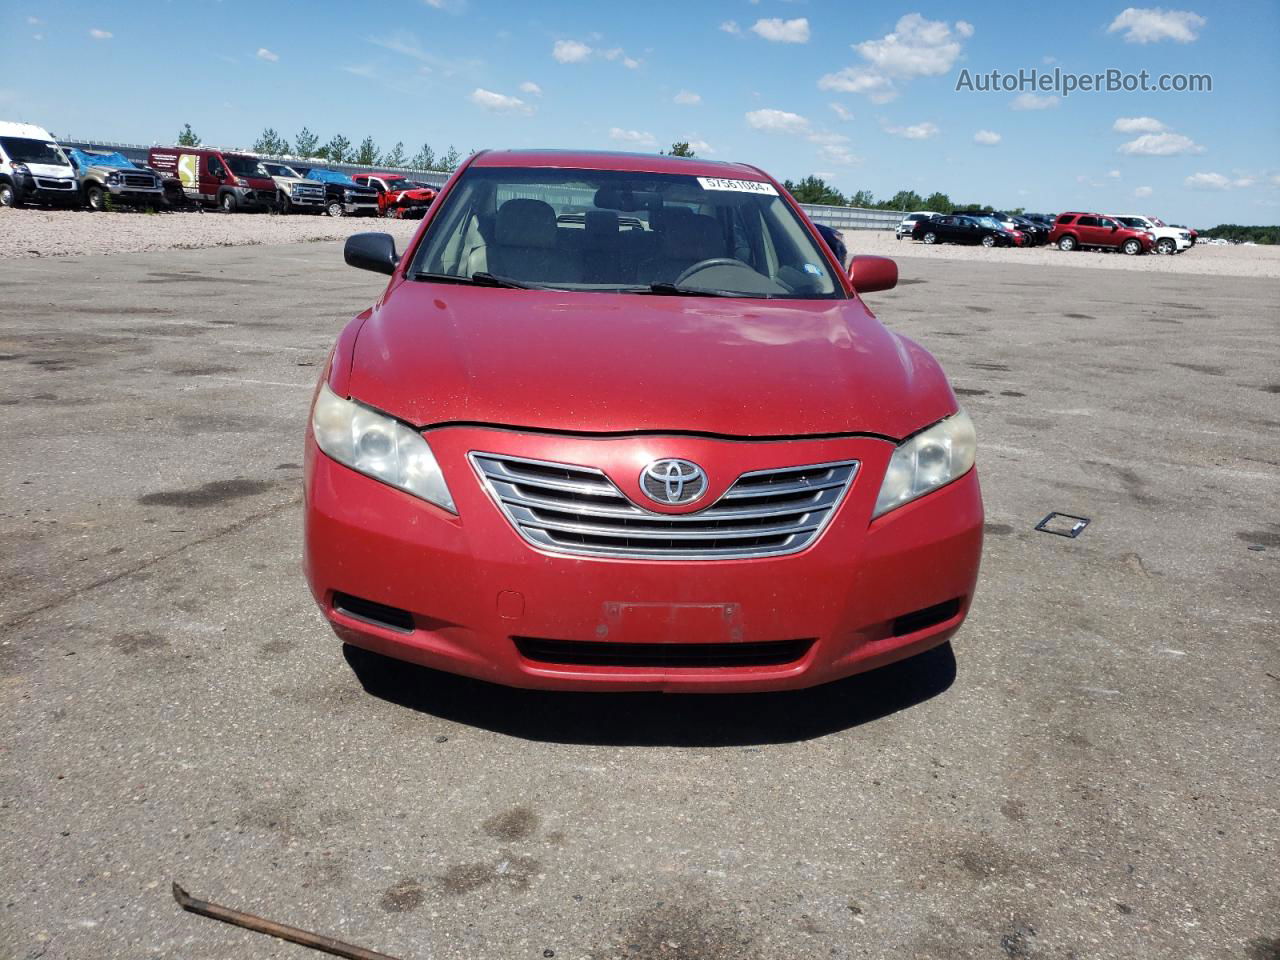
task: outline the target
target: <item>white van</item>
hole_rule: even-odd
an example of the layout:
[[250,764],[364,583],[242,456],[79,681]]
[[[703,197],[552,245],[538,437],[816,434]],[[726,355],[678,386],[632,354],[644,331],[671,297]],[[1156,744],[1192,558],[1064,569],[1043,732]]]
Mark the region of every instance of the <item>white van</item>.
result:
[[75,173],[61,148],[46,130],[33,124],[0,121],[0,207],[19,207],[26,203],[78,205],[80,197]]

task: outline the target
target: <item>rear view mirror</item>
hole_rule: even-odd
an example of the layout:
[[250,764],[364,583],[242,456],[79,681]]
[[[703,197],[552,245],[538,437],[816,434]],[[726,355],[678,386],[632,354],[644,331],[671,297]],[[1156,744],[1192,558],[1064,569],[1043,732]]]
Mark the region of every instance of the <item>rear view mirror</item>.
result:
[[389,275],[394,273],[399,261],[393,237],[389,234],[378,232],[362,232],[350,236],[345,243],[344,252],[344,260],[349,266]]
[[885,257],[866,255],[856,255],[851,260],[849,272],[853,287],[859,294],[892,289],[896,286],[898,279],[898,269],[895,261]]

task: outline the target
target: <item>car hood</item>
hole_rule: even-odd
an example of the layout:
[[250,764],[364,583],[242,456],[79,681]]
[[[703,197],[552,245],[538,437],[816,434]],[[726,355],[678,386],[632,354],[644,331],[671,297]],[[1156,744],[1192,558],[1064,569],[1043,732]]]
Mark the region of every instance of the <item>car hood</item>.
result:
[[319,181],[304,178],[284,176],[273,176],[271,178],[277,185],[288,184],[323,187],[325,185]]
[[887,331],[857,299],[783,302],[499,289],[398,280],[368,314],[356,340],[349,377],[333,374],[339,391],[418,426],[465,422],[581,432],[683,431],[735,436],[793,436],[836,433],[866,433],[902,438],[956,411],[956,401],[937,362],[915,342]]
[[36,176],[67,179],[76,176],[73,170],[69,165],[30,163],[25,164],[31,174]]
[[91,172],[99,175],[106,176],[111,174],[128,175],[150,175],[158,179],[160,175],[152,171],[139,168],[126,168],[110,165],[93,165],[82,171],[82,174]]

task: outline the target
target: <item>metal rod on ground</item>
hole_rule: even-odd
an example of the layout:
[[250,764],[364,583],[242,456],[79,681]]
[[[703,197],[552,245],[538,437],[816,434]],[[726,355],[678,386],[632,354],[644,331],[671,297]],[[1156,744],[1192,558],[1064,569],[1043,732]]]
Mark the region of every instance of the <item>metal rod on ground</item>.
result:
[[174,898],[184,910],[247,929],[351,960],[397,960],[392,957],[298,928],[277,923],[257,916],[191,897],[175,880],[172,886]]

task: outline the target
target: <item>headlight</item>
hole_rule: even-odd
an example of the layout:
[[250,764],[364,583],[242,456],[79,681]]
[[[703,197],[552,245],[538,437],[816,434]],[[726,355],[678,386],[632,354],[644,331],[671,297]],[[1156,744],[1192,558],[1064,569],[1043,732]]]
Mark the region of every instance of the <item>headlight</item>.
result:
[[975,463],[976,437],[971,418],[962,410],[900,444],[891,457],[873,513],[876,517],[941,487],[965,474]]
[[106,181],[110,185],[118,185],[121,181],[121,176],[117,173],[112,173],[107,176]]
[[344,199],[348,201],[352,200],[353,196],[353,191],[349,190],[343,190]]
[[16,162],[11,164],[13,172],[20,174],[29,174],[29,169],[26,163]]
[[312,413],[312,426],[318,447],[333,459],[359,472],[401,489],[456,514],[456,508],[437,462],[425,439],[413,429],[390,417],[335,395],[325,383],[319,391]]

